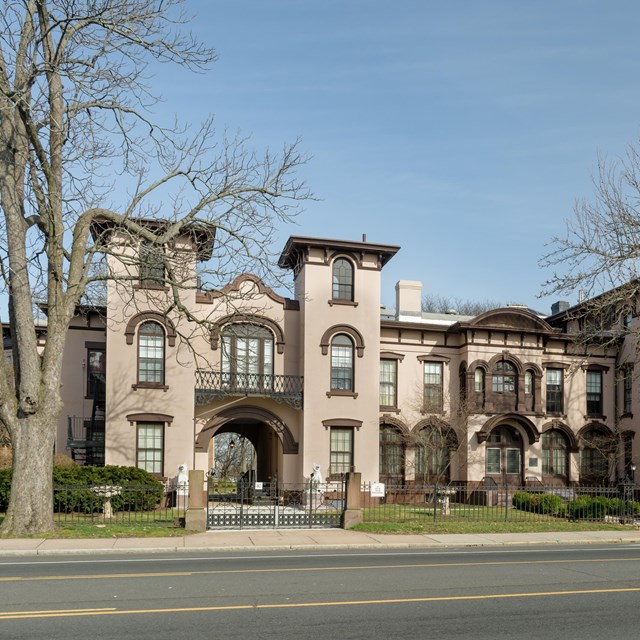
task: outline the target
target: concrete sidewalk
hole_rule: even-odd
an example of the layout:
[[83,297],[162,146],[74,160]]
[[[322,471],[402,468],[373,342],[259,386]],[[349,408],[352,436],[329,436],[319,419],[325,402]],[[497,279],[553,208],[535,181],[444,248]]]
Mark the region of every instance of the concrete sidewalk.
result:
[[217,531],[167,538],[104,538],[82,539],[0,539],[0,556],[19,556],[79,554],[126,553],[142,552],[157,553],[240,551],[333,550],[346,549],[427,549],[459,547],[490,547],[511,545],[625,543],[640,543],[640,530],[537,533],[453,534],[444,535],[430,534],[374,534],[338,529],[299,530],[261,530]]

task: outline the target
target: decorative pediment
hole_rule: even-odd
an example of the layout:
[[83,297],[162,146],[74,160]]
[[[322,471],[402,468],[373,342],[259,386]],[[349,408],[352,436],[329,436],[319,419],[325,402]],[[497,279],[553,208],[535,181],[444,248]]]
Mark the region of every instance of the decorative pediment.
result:
[[507,307],[486,312],[478,316],[471,321],[468,325],[476,328],[499,329],[503,330],[537,332],[550,333],[556,332],[547,322],[528,309],[515,307]]

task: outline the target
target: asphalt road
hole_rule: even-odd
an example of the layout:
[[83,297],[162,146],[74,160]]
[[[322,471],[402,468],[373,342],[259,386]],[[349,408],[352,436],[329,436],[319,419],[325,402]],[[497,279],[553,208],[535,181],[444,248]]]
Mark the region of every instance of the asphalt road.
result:
[[319,640],[338,638],[466,639],[527,638],[543,639],[636,638],[640,633],[640,545],[604,545],[600,546],[418,551],[376,551],[198,554],[9,558],[0,559],[0,639],[11,640],[40,638],[97,640],[129,637],[137,639],[304,639]]

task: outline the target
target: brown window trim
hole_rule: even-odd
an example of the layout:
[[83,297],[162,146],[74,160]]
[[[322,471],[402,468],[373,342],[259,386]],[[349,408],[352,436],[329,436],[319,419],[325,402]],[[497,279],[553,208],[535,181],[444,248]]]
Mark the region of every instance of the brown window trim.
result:
[[607,421],[607,416],[602,414],[584,414],[584,416],[583,416],[585,420],[590,420],[597,419],[603,422]]
[[330,391],[327,391],[326,394],[327,397],[337,396],[348,397],[353,397],[354,399],[358,397],[358,393],[356,392],[345,390],[334,390]]
[[170,288],[165,285],[153,283],[147,283],[140,281],[133,284],[133,290],[151,290],[168,292]]
[[156,423],[163,422],[170,426],[173,421],[174,416],[168,414],[152,413],[136,413],[132,414],[127,414],[126,418],[130,423],[132,425],[137,422],[141,422]]
[[169,388],[169,386],[165,384],[161,383],[145,382],[139,382],[131,385],[133,390],[144,389],[159,389],[166,392]]
[[337,305],[338,306],[347,306],[356,307],[360,304],[358,302],[338,299],[329,299],[327,303],[331,306]]
[[401,411],[397,406],[393,406],[379,405],[379,411],[382,412],[389,412],[398,414],[402,412]]

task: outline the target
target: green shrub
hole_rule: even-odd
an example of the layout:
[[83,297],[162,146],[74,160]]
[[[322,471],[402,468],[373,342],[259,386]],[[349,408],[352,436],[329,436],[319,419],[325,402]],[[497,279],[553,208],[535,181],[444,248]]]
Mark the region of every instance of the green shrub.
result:
[[[163,485],[153,476],[144,470],[133,467],[107,466],[103,467],[81,466],[57,466],[53,467],[54,511],[63,513],[78,512],[90,513],[102,510],[104,499],[92,491],[90,487],[110,485],[116,485],[122,487],[120,494],[112,497],[111,502],[114,511],[137,511],[154,509],[160,502],[164,493]],[[1,469],[0,474],[0,511],[6,511],[11,490],[11,469]]]
[[574,519],[580,519],[603,520],[607,512],[607,498],[600,496],[595,497],[589,496],[580,496],[568,502],[566,508],[568,517]]
[[554,494],[547,494],[524,492],[514,492],[512,499],[512,504],[514,508],[521,510],[539,514],[555,514],[562,513],[564,505],[561,497]]

